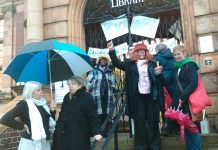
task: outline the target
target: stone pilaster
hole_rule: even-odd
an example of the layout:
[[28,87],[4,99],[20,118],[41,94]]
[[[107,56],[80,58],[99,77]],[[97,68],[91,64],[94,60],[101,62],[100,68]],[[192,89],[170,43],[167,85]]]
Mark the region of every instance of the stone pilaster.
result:
[[180,0],[181,16],[182,19],[183,33],[184,44],[185,46],[188,50],[188,55],[190,56],[194,56],[192,55],[198,54],[197,44],[196,29],[195,25],[194,10],[193,1],[191,0]]
[[27,0],[27,42],[42,41],[43,39],[43,4],[42,0]]
[[[3,62],[2,67],[4,71],[6,67],[7,67],[13,57],[14,53],[14,49],[15,49],[13,45],[14,39],[14,19],[15,7],[12,5],[1,8],[1,12],[3,13],[4,17],[3,16],[4,22],[4,33],[3,50]],[[3,74],[2,79],[2,91],[6,92],[10,92],[10,88],[12,84],[12,79],[7,75]]]

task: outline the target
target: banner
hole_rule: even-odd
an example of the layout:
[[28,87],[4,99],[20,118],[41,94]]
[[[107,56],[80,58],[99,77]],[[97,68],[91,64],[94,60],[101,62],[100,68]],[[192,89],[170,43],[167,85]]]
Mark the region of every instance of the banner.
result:
[[108,41],[115,38],[128,33],[128,23],[127,18],[120,18],[122,19],[117,19],[108,21],[101,23],[101,26],[102,28],[107,41]]
[[160,19],[151,18],[142,16],[135,16],[132,21],[131,28],[131,33],[137,35],[150,38],[155,38],[155,37],[157,30],[160,20]]
[[101,55],[108,55],[109,49],[105,48],[106,49],[101,49],[97,48],[89,47],[88,51],[88,55],[92,58],[97,58]]
[[[101,55],[108,55],[109,50],[108,48],[102,49],[97,48],[89,47],[88,51],[88,55],[92,58],[97,58]],[[122,55],[128,52],[128,47],[127,43],[122,43],[124,44],[119,45],[115,47],[114,46],[117,56]]]
[[176,45],[177,47],[177,42],[175,38],[170,38],[172,39],[162,39],[162,41],[161,41],[158,39],[152,40],[149,42],[146,40],[143,41],[144,44],[147,45],[148,49],[151,54],[155,55],[156,53],[155,47],[159,44],[165,44],[167,47],[168,48],[172,51],[172,50]]

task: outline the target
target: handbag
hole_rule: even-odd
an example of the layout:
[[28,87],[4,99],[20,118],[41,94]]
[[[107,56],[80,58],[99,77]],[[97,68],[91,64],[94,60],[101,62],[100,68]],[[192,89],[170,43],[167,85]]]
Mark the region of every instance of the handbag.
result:
[[[206,106],[210,106],[212,105],[212,101],[210,97],[208,96],[206,91],[203,85],[201,78],[198,75],[198,85],[194,92],[189,96],[189,99],[191,107],[190,107],[193,113],[196,114],[200,112],[204,109],[205,109]],[[188,75],[189,79],[190,79],[188,70],[188,66],[186,64],[186,68]]]
[[193,113],[190,102],[189,104],[190,111],[191,115],[191,118],[192,122],[199,122],[203,120],[204,118],[204,113],[205,109],[200,111],[201,112],[196,113]]
[[[196,113],[193,113],[193,112],[190,101],[189,99],[189,108],[191,116],[191,117],[192,122],[199,122],[203,120],[203,108],[200,112]],[[177,84],[178,85],[181,92],[183,92],[184,91],[178,78],[178,75],[176,76]]]

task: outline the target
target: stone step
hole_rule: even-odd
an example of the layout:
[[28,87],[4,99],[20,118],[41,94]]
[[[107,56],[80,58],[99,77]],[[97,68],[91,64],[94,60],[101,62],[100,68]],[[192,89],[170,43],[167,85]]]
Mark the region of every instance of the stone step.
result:
[[[178,137],[161,137],[161,150],[183,150],[185,149],[185,145],[180,143],[180,138]],[[202,137],[202,149],[207,150],[217,150],[218,148],[218,134],[210,134],[206,135],[201,135]],[[118,149],[121,150],[134,150],[134,140],[133,138],[129,138],[129,134],[120,133],[118,137]],[[110,143],[107,150],[114,150],[114,140],[113,138],[110,142]],[[101,140],[97,146],[96,150],[100,150],[105,140],[104,138],[102,141]]]

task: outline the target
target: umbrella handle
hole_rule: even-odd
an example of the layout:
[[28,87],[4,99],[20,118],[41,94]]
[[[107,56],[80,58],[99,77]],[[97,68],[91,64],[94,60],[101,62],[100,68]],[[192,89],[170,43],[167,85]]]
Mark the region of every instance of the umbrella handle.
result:
[[177,108],[178,111],[182,110],[182,106],[179,104]]

